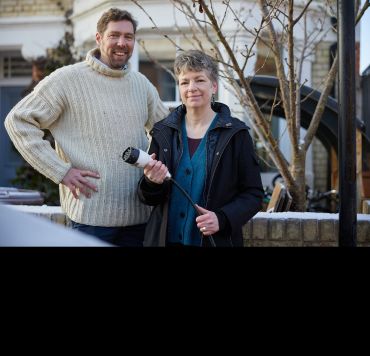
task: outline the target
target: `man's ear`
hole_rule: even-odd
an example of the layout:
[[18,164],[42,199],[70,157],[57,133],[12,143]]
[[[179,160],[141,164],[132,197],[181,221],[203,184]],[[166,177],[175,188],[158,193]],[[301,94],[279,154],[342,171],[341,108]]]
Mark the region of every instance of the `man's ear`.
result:
[[96,41],[97,45],[100,45],[102,37],[98,31],[96,34]]

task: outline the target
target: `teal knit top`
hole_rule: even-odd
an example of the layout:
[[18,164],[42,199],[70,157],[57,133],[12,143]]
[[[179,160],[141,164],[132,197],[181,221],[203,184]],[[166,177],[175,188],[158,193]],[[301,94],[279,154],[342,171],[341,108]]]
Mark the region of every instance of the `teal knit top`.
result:
[[[215,125],[217,121],[217,115],[216,115],[207,131],[196,150],[191,158],[190,157],[186,130],[185,119],[182,120],[181,134],[183,145],[183,153],[178,166],[174,179],[178,182],[180,186],[184,188],[191,197],[194,203],[204,207],[203,195],[202,196],[206,175],[206,145],[208,133]],[[201,234],[196,225],[195,219],[197,215],[194,209],[188,200],[179,189],[173,186],[170,200],[169,209],[168,242],[192,246],[201,246]]]

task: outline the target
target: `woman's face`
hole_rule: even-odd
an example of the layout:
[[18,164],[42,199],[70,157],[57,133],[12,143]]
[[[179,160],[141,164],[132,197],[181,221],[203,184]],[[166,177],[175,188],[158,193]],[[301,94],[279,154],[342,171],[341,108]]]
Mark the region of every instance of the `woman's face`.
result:
[[215,94],[217,90],[217,83],[211,81],[206,71],[203,70],[198,72],[192,71],[183,72],[178,76],[180,93],[181,98],[182,102],[186,107],[187,109],[194,108],[192,109],[210,107],[211,100],[212,94]]

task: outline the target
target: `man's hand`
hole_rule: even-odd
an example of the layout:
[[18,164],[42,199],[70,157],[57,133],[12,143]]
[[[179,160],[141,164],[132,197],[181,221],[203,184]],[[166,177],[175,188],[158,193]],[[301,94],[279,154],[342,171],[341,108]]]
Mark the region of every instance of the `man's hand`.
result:
[[63,184],[68,187],[71,191],[74,197],[77,199],[79,198],[77,191],[77,189],[88,198],[90,198],[91,194],[90,190],[97,192],[97,186],[89,182],[85,177],[90,177],[98,179],[100,178],[99,174],[97,173],[86,170],[82,170],[74,168],[71,168],[67,173],[61,182]]

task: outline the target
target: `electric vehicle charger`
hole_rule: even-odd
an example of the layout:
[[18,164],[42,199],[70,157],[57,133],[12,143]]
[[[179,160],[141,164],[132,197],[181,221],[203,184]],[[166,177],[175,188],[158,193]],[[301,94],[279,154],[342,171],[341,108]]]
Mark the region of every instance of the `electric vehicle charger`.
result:
[[[140,168],[144,168],[146,164],[152,160],[149,154],[139,149],[133,147],[129,147],[124,150],[122,157],[123,161],[127,163],[135,166]],[[192,199],[186,191],[174,180],[169,172],[167,172],[165,180],[171,181],[184,195],[188,200],[192,206],[195,210],[198,216],[202,215],[198,210],[195,204]],[[211,234],[208,238],[212,246],[213,247],[217,247]]]

